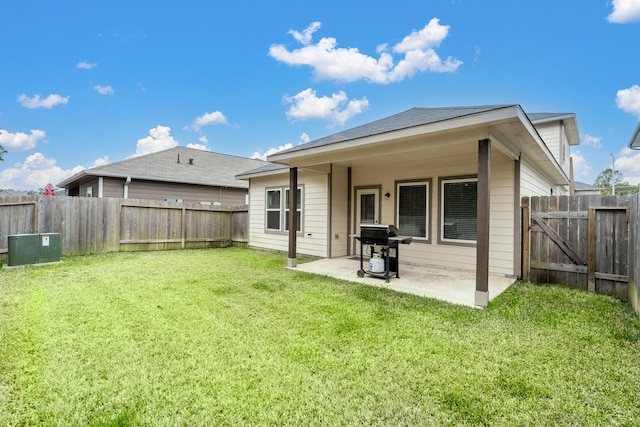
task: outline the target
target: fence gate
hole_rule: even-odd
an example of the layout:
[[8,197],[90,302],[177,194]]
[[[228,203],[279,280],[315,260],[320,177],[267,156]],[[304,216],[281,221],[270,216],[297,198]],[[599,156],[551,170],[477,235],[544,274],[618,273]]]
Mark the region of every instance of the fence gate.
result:
[[610,196],[552,196],[550,197],[523,197],[522,202],[523,227],[522,270],[523,278],[536,283],[554,283],[627,298],[629,278],[629,198]]

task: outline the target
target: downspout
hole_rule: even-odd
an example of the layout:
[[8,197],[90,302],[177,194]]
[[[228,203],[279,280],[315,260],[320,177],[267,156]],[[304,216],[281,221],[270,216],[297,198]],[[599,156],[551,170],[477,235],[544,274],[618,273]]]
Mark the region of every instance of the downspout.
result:
[[131,178],[130,176],[127,176],[124,186],[124,192],[123,197],[126,199],[128,199],[129,188],[129,184],[130,184],[132,179]]

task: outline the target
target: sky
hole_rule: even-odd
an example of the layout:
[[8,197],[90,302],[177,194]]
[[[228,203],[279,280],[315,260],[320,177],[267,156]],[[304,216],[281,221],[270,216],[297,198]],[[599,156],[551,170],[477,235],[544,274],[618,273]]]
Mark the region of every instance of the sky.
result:
[[640,152],[627,148],[640,118],[640,0],[548,0],[526,1],[501,0],[337,1],[308,2],[287,0],[268,1],[62,0],[4,0],[0,1],[0,143],[7,151],[0,165],[0,189],[33,190],[58,183],[81,170],[180,145],[245,157],[263,158],[274,152],[413,108],[505,104],[519,104],[527,112],[576,113],[581,145],[572,148],[576,180],[592,184],[600,172],[614,165],[631,185],[640,183]]

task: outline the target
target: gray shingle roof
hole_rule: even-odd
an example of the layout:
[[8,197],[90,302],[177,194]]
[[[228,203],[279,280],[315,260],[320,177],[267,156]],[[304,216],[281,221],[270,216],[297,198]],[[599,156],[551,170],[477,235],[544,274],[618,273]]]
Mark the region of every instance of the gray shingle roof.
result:
[[467,106],[459,107],[425,108],[416,107],[406,111],[387,117],[353,128],[336,133],[277,153],[277,154],[290,153],[311,148],[322,146],[394,131],[461,117],[485,112],[513,106],[513,104],[505,104],[503,105]]
[[96,176],[125,177],[130,176],[134,179],[185,183],[202,185],[247,188],[249,183],[235,178],[236,174],[267,165],[265,161],[240,157],[185,147],[178,146],[173,148],[112,163],[88,169],[58,184],[58,187],[66,188],[70,184],[87,175]]
[[594,190],[603,190],[599,187],[586,183],[578,181],[574,181],[574,186],[575,190],[581,191]]
[[282,170],[288,170],[288,166],[280,164],[272,163],[268,163],[263,166],[250,170],[244,172],[236,175],[236,178],[240,178],[255,174],[259,174]]

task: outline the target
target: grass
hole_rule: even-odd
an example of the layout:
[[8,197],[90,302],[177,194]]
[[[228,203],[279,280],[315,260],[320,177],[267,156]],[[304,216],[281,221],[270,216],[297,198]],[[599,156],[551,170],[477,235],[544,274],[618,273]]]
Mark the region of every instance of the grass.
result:
[[285,269],[285,254],[233,248],[229,249],[113,254],[65,258],[62,264],[0,270],[0,425],[178,426],[182,425],[636,425],[640,419],[640,324],[628,304],[615,298],[551,286],[517,283],[482,311]]

